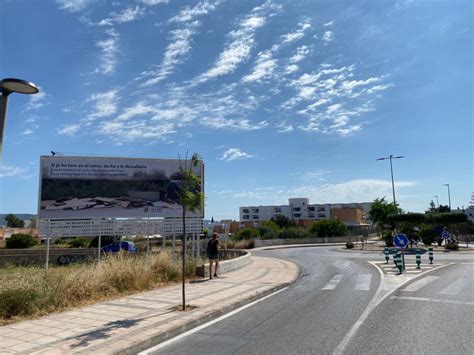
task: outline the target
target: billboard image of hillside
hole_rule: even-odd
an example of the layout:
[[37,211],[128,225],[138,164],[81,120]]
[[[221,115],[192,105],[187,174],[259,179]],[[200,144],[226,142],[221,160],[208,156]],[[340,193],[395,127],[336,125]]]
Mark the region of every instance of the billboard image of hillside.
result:
[[[182,180],[179,160],[163,159],[120,158],[52,156],[42,156],[40,164],[40,189],[39,218],[90,218],[113,217],[122,218],[161,217],[181,217],[182,209],[179,203],[179,194]],[[201,178],[201,191],[203,191],[203,163],[193,169],[194,173]],[[203,218],[203,210],[193,212],[187,212],[188,217],[198,217]]]

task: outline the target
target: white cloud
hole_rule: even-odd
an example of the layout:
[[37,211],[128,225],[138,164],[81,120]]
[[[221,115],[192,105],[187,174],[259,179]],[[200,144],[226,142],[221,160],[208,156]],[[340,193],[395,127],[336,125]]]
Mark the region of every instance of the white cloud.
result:
[[73,136],[78,132],[81,127],[79,124],[69,124],[71,125],[67,125],[60,129],[58,129],[58,134],[63,135]]
[[61,10],[62,9],[71,12],[77,12],[82,10],[92,1],[90,0],[56,0],[56,1],[59,5]]
[[92,94],[87,100],[87,102],[93,103],[93,109],[85,121],[90,121],[94,120],[98,118],[107,117],[112,115],[117,112],[118,105],[117,102],[119,98],[117,90],[113,89],[105,92],[97,93]]
[[282,44],[285,44],[297,41],[304,37],[306,31],[311,28],[311,24],[308,22],[302,22],[304,23],[299,23],[299,28],[294,32],[289,33],[282,36],[281,37],[283,40]]
[[294,64],[290,64],[285,67],[285,72],[286,74],[290,74],[299,70],[299,69],[298,65]]
[[304,45],[299,47],[298,47],[295,54],[294,55],[290,57],[289,62],[293,64],[296,63],[297,63],[305,59],[311,52],[310,48],[308,46]]
[[230,148],[224,152],[220,158],[220,160],[229,161],[243,159],[247,159],[253,157],[252,155],[242,151],[238,148]]
[[277,130],[278,133],[288,133],[294,131],[294,128],[292,124],[282,123],[276,126],[280,129]]
[[134,21],[144,16],[145,12],[144,8],[138,6],[133,7],[128,7],[124,9],[118,13],[112,12],[108,18],[101,20],[98,24],[99,26],[110,25],[116,23],[120,24],[121,23],[125,23]]
[[204,118],[200,121],[201,124],[215,128],[232,128],[242,130],[256,130],[264,128],[268,126],[268,121],[262,121],[254,123],[246,119],[228,119],[216,117],[212,117],[210,118]]
[[199,25],[199,21],[195,21],[186,25],[184,28],[177,29],[170,32],[171,38],[171,43],[167,46],[162,63],[157,70],[153,70],[149,72],[144,73],[147,77],[152,76],[146,80],[145,85],[153,85],[158,83],[168,77],[172,73],[175,66],[184,62],[188,53],[191,51],[191,37],[196,33],[196,29]]
[[325,181],[327,176],[330,174],[330,171],[324,170],[318,170],[316,171],[310,172],[303,174],[302,178],[305,180],[312,180]]
[[323,40],[325,43],[326,44],[332,41],[333,41],[334,37],[334,35],[332,31],[325,31],[323,35]]
[[[246,203],[252,203],[265,205],[272,204],[286,204],[289,198],[296,196],[303,196],[309,198],[310,203],[350,203],[364,201],[370,202],[376,198],[391,195],[391,184],[390,180],[367,179],[357,179],[336,183],[325,183],[321,181],[319,186],[313,183],[309,184],[305,184],[295,187],[277,187],[267,190],[256,188],[254,190],[238,191],[227,191],[223,194],[230,197],[247,200]],[[405,189],[413,187],[417,183],[410,181],[397,181],[397,189]]]
[[23,136],[28,135],[30,135],[35,132],[30,128],[26,128],[28,129],[25,129],[22,133]]
[[142,3],[146,5],[151,6],[162,4],[168,4],[170,0],[141,0]]
[[119,35],[117,31],[112,28],[105,31],[108,36],[108,38],[96,42],[95,45],[101,50],[100,65],[94,72],[109,75],[114,73],[117,65],[118,47]]
[[25,178],[30,176],[27,176],[27,169],[23,167],[4,165],[5,164],[0,164],[0,178],[17,177],[21,177]]
[[330,21],[323,24],[325,25],[323,26],[327,27],[332,26],[334,23],[334,21]]
[[26,110],[29,111],[37,109],[44,107],[45,103],[45,101],[49,95],[48,96],[41,86],[40,88],[39,86],[39,93],[30,95],[28,104],[27,105]]
[[168,21],[173,22],[178,22],[176,23],[193,21],[196,17],[207,14],[212,11],[216,9],[217,7],[223,1],[213,1],[215,2],[207,1],[201,1],[195,7],[186,6],[180,10],[179,14]]
[[277,62],[274,58],[273,60],[271,51],[263,51],[258,54],[258,58],[255,63],[255,65],[251,73],[247,75],[242,78],[243,82],[248,82],[259,81],[263,79],[271,77],[273,73],[277,66]]
[[247,60],[255,43],[255,34],[257,30],[263,26],[268,18],[273,15],[273,11],[277,10],[281,7],[270,1],[266,1],[262,6],[255,7],[239,24],[238,29],[230,32],[228,36],[230,40],[227,43],[224,49],[219,55],[212,68],[198,77],[193,82],[194,84],[201,83],[214,78],[234,72],[241,63]]

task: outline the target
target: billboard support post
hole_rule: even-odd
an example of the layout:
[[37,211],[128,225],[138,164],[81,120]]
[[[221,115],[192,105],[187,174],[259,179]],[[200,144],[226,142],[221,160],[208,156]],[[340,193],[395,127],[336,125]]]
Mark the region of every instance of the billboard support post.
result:
[[200,260],[200,252],[201,246],[200,237],[200,233],[197,233],[197,259],[199,264]]
[[50,242],[51,226],[51,222],[49,218],[48,221],[47,236],[47,239],[46,244],[47,242],[46,253],[45,270],[46,274],[48,273],[49,265],[49,256]]
[[163,251],[167,250],[166,249],[166,236],[164,235],[162,235],[163,240],[162,243]]
[[174,232],[173,231],[172,240],[172,259],[174,263],[176,260],[175,251],[176,253],[176,236]]
[[101,233],[99,233],[98,240],[98,263],[102,262],[101,261]]

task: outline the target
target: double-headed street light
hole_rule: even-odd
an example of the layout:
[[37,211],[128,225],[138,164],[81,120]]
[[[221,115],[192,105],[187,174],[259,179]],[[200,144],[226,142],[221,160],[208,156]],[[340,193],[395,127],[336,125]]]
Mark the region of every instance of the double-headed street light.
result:
[[437,205],[439,208],[439,202],[438,195],[434,195],[433,197],[435,197],[437,201]]
[[393,168],[392,163],[392,159],[400,159],[406,157],[404,156],[396,156],[390,155],[389,157],[385,157],[376,159],[377,160],[385,160],[389,159],[390,160],[391,176],[392,185],[393,199],[394,206],[396,206],[395,190],[394,185]]
[[8,100],[8,96],[12,93],[29,94],[35,94],[39,92],[38,87],[34,84],[30,82],[24,80],[11,78],[5,78],[0,81],[0,142],[0,160],[2,155],[4,130],[6,121],[6,116]]
[[448,192],[449,210],[450,209],[451,211],[451,206],[450,191],[450,184],[443,184],[443,186],[447,186]]

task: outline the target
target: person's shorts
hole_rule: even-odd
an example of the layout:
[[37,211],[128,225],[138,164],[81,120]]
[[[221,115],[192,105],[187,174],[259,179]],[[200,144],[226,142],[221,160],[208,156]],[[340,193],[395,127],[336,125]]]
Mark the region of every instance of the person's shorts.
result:
[[209,254],[208,257],[210,260],[218,260],[218,253],[211,253],[213,254]]

